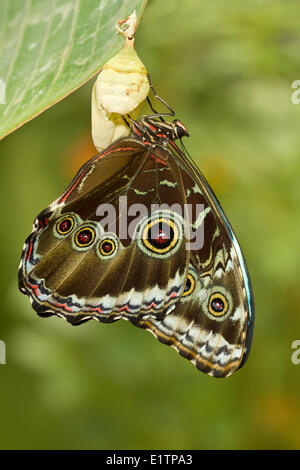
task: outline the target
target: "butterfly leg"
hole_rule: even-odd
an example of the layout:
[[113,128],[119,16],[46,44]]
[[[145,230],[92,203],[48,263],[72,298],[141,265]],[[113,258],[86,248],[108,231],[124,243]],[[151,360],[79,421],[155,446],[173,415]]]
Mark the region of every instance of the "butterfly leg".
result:
[[[145,135],[145,130],[141,124],[137,121],[131,118],[129,114],[125,116],[127,117],[125,118],[123,115],[122,118],[128,127],[132,128],[132,126],[134,126],[138,135],[143,136]],[[126,120],[128,119],[130,122],[130,123]]]

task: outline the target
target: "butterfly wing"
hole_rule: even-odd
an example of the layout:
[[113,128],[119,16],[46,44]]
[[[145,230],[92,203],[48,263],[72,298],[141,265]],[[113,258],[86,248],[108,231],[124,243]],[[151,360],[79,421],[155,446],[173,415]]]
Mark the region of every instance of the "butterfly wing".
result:
[[235,235],[217,199],[204,177],[186,158],[184,154],[171,141],[173,159],[180,173],[180,179],[185,189],[186,203],[194,207],[198,204],[202,209],[199,214],[191,216],[189,221],[190,227],[201,235],[198,245],[204,243],[200,248],[191,243],[190,264],[185,288],[179,303],[174,306],[160,322],[153,318],[138,322],[132,322],[137,326],[148,330],[154,334],[158,340],[173,347],[183,356],[190,360],[202,371],[216,377],[224,377],[230,375],[244,364],[248,356],[251,344],[254,321],[254,305],[250,280],[244,258]]
[[30,297],[34,309],[40,316],[59,315],[75,325],[92,318],[105,322],[111,322],[123,317],[138,319],[150,317],[162,318],[167,310],[179,300],[185,282],[189,261],[185,245],[183,219],[174,212],[162,209],[150,211],[151,205],[161,201],[170,204],[176,191],[176,199],[182,204],[184,197],[177,185],[177,169],[168,163],[168,151],[162,151],[159,159],[145,145],[133,139],[122,139],[85,164],[59,198],[37,216],[32,233],[25,242],[19,272],[19,284],[21,291]]
[[[160,145],[151,148],[133,139],[122,139],[84,165],[62,195],[37,217],[32,233],[25,242],[19,272],[19,283],[21,291],[30,296],[34,308],[40,316],[59,315],[75,325],[92,318],[109,323],[123,317],[138,326],[150,330],[160,341],[171,345],[205,372],[218,377],[230,375],[245,362],[250,349],[254,318],[253,296],[246,265],[238,242],[220,205],[202,174],[192,165],[171,140],[169,149]],[[99,206],[114,208],[118,227],[107,230],[99,223]],[[139,219],[127,220],[122,226],[122,215],[133,210],[132,216],[141,211]],[[199,206],[202,210],[183,213],[185,207],[194,209]],[[121,238],[122,227],[129,230]],[[147,208],[147,214],[143,213],[142,208]]]

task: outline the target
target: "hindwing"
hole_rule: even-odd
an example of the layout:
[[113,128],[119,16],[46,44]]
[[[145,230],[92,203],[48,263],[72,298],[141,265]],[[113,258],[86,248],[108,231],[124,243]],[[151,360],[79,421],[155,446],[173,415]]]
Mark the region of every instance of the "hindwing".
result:
[[176,162],[185,191],[185,202],[193,207],[202,206],[202,211],[190,220],[190,225],[199,235],[198,245],[193,241],[194,248],[190,250],[190,264],[186,284],[180,302],[173,307],[160,322],[153,318],[138,322],[132,321],[135,325],[150,331],[156,336],[158,340],[175,348],[180,354],[193,362],[201,371],[217,377],[226,377],[244,364],[248,356],[251,344],[254,322],[254,306],[252,290],[247,268],[240,247],[232,229],[219,203],[203,175],[185,157],[175,144],[171,141],[173,158]]

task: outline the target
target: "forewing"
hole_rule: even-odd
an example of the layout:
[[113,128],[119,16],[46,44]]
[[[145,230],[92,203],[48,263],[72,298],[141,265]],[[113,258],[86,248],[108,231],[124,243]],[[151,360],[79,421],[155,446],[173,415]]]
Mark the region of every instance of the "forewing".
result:
[[[60,315],[75,325],[92,318],[109,323],[122,317],[138,319],[153,317],[162,318],[171,306],[179,301],[185,281],[189,261],[185,243],[184,220],[177,213],[160,208],[151,212],[151,207],[163,198],[167,203],[174,198],[174,188],[178,188],[174,199],[183,204],[183,195],[176,182],[177,174],[168,161],[168,152],[162,150],[160,158],[153,154],[143,144],[132,139],[123,139],[92,159],[81,168],[71,183],[59,198],[38,215],[34,224],[34,230],[25,242],[19,272],[19,283],[21,291],[30,296],[34,308],[40,316]],[[107,218],[105,210],[109,206],[113,213],[113,218]],[[166,182],[160,189],[160,180]],[[146,211],[139,213],[140,206]]]

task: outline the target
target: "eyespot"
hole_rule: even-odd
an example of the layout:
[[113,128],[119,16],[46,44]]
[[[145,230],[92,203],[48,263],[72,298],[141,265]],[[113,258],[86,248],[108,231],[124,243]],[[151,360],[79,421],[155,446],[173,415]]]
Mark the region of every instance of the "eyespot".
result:
[[74,248],[76,249],[85,250],[90,248],[93,244],[96,238],[96,227],[95,227],[91,224],[86,224],[82,226],[74,233],[74,234],[72,242]]
[[222,316],[226,314],[228,310],[228,303],[226,297],[220,293],[216,293],[212,295],[211,294],[209,301],[208,308],[211,314],[215,316]]
[[54,235],[58,237],[59,238],[63,238],[71,233],[74,228],[77,221],[76,217],[72,215],[68,215],[58,220],[54,227]]
[[189,273],[186,281],[185,287],[182,294],[181,293],[181,297],[185,297],[191,295],[195,289],[196,282],[195,279],[191,273]]
[[230,294],[222,286],[213,288],[213,292],[208,298],[206,306],[204,308],[205,311],[210,318],[219,321],[223,321],[231,313],[232,309],[232,299]]
[[118,246],[118,241],[114,235],[109,235],[105,234],[105,237],[100,240],[97,246],[97,253],[99,257],[105,259],[109,259],[115,256],[117,252]]
[[175,246],[178,241],[178,232],[177,228],[172,220],[168,220],[162,217],[155,220],[149,222],[144,229],[142,235],[142,239],[145,246],[151,251],[162,254],[166,253]]
[[182,229],[182,222],[180,216],[170,211],[158,211],[150,217],[143,219],[138,229],[139,233],[138,244],[141,249],[148,255],[160,258],[169,256],[175,252],[179,247],[181,243],[183,230]]

